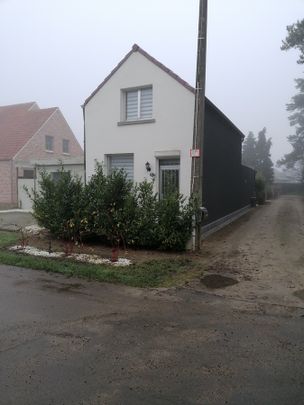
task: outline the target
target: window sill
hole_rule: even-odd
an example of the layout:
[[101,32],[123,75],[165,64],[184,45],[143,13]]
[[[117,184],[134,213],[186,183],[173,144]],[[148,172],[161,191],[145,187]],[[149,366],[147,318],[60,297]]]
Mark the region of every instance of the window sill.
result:
[[62,155],[66,156],[70,156],[70,153],[64,152],[62,152]]
[[126,121],[121,121],[116,124],[119,126],[131,125],[146,124],[154,123],[157,121],[154,119],[141,119],[143,120]]
[[47,150],[46,148],[45,152],[50,153],[54,153],[54,151],[52,150]]

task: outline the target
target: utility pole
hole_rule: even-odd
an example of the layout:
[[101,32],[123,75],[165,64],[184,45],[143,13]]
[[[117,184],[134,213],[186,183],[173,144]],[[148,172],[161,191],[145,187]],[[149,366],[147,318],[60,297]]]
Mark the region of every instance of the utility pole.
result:
[[[205,103],[206,62],[207,34],[207,22],[208,0],[200,0],[198,32],[197,61],[195,97],[194,127],[193,136],[193,149],[191,154],[192,158],[191,185],[191,193],[197,196],[199,205],[201,208],[203,200],[203,166],[204,144]],[[195,230],[195,235],[193,243],[194,250],[199,251],[201,246],[201,234],[202,216],[200,210],[195,217],[195,222],[194,226]]]

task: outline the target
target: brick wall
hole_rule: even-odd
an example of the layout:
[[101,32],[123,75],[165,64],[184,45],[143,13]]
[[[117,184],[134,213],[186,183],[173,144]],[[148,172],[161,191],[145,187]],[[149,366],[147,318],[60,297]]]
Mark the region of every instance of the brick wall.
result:
[[[21,161],[24,162],[45,159],[63,159],[67,157],[74,157],[83,156],[83,151],[73,133],[59,109],[58,109],[41,128],[19,152],[15,157],[13,161],[0,161],[0,208],[16,207],[18,205],[17,170],[14,164]],[[47,152],[45,146],[45,136],[47,135],[53,136],[54,140],[53,145],[53,152]],[[69,154],[64,154],[62,149],[63,139],[69,140]]]
[[0,206],[3,207],[9,207],[17,201],[13,201],[14,196],[12,194],[12,175],[11,177],[12,171],[12,161],[0,161]]
[[[69,157],[81,156],[83,155],[83,151],[73,133],[62,114],[58,109],[35,135],[16,156],[14,160],[24,161],[46,159],[52,159]],[[53,136],[54,140],[53,144],[54,148],[53,152],[47,152],[45,146],[45,135]],[[63,153],[62,148],[63,139],[69,140],[69,155]]]

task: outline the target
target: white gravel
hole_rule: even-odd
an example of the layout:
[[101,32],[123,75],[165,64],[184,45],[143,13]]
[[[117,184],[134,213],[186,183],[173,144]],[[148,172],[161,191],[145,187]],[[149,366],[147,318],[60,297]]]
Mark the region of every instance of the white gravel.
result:
[[[98,264],[103,264],[115,266],[128,266],[132,264],[131,260],[124,258],[119,258],[117,262],[113,262],[109,259],[102,258],[96,255],[83,254],[73,253],[66,257],[66,258],[74,260],[85,263]],[[34,256],[53,258],[65,257],[64,252],[54,252],[50,253],[47,251],[38,249],[34,247],[29,246],[23,247],[19,245],[16,245],[9,248],[11,250],[17,251]]]
[[24,228],[25,233],[32,235],[39,235],[41,232],[42,231],[46,229],[37,225],[29,225]]

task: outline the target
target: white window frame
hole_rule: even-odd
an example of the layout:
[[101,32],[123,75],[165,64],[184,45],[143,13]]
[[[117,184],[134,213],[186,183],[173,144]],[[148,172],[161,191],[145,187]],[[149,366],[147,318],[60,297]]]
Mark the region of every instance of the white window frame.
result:
[[[122,92],[123,97],[122,98],[122,111],[121,118],[123,122],[145,121],[154,119],[153,118],[153,87],[152,85],[148,85],[146,86],[131,88],[123,89]],[[142,90],[146,90],[147,89],[151,89],[152,94],[151,96],[152,100],[151,101],[152,105],[151,110],[151,116],[142,118],[140,114],[141,112],[141,108]],[[137,117],[134,119],[128,119],[127,116],[127,94],[130,92],[134,92],[137,91]]]

